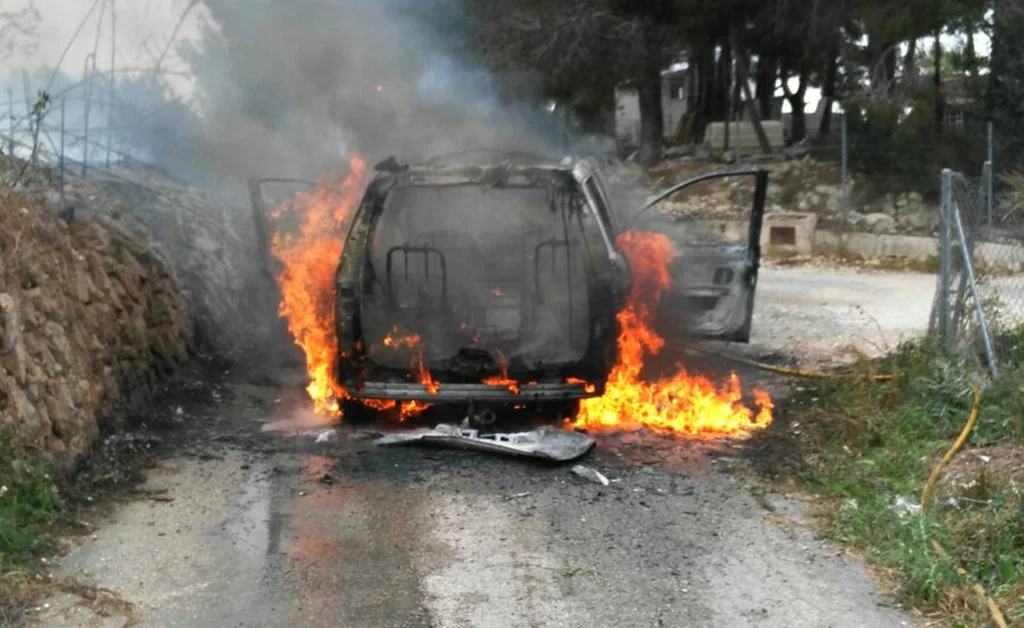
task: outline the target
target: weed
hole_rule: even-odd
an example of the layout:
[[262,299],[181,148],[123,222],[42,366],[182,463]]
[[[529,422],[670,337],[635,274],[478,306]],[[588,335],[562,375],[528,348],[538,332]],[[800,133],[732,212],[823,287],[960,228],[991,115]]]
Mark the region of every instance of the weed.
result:
[[0,440],[0,567],[10,564],[20,564],[27,560],[52,549],[52,543],[46,532],[54,524],[61,520],[64,506],[57,488],[52,469],[42,461],[15,457],[10,452],[8,444]]
[[[908,605],[958,621],[979,622],[986,610],[970,592],[966,578],[957,572],[958,565],[995,597],[1009,617],[1024,617],[1024,503],[1018,493],[982,471],[960,492],[950,491],[927,512],[921,513],[917,502],[922,485],[940,455],[960,431],[971,407],[971,387],[975,383],[972,366],[928,343],[903,345],[879,364],[862,360],[855,374],[829,383],[811,393],[819,401],[798,406],[793,417],[806,428],[801,458],[810,462],[800,465],[797,479],[814,491],[829,498],[821,513],[830,536],[859,548],[873,560],[898,572],[901,583],[896,593]],[[1024,367],[1006,368],[985,390],[980,414],[970,446],[998,444],[1018,447],[1024,436]],[[871,383],[861,371],[894,373],[894,380],[883,384]],[[930,545],[933,538],[949,551],[949,557],[939,556]]]
[[14,614],[21,600],[25,599],[25,593],[36,585],[35,559],[54,549],[54,540],[50,533],[55,525],[63,520],[65,508],[57,488],[52,468],[41,459],[14,455],[8,441],[0,436],[0,618]]

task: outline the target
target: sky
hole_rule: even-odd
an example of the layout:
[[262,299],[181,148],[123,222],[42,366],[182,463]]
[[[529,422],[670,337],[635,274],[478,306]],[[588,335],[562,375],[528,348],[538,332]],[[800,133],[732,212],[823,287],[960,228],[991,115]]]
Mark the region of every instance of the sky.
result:
[[[16,11],[33,3],[41,18],[38,25],[39,45],[31,55],[18,53],[7,59],[0,57],[0,80],[14,78],[19,86],[21,81],[17,76],[22,69],[33,70],[38,68],[56,66],[69,42],[71,46],[60,68],[72,78],[82,78],[86,58],[97,49],[97,70],[104,73],[110,69],[112,43],[116,43],[115,63],[120,68],[152,68],[163,50],[190,0],[0,0],[0,12]],[[201,5],[188,14],[179,31],[178,40],[197,36],[205,15]],[[185,69],[172,47],[162,67],[172,71]],[[187,89],[187,81],[172,78],[172,84],[181,89]],[[111,4],[116,18],[116,36],[112,37]],[[75,37],[76,30],[84,23],[81,32]]]

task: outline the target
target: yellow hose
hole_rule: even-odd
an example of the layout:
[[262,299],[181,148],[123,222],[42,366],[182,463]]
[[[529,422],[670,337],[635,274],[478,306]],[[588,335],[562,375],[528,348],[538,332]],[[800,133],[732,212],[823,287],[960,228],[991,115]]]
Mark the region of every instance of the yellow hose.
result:
[[[983,586],[974,580],[967,571],[958,565],[954,565],[957,572],[966,580],[971,582],[972,588],[986,606],[994,623],[1000,628],[1007,628],[1008,625],[1002,612],[995,600],[988,596]],[[948,554],[938,541],[932,537],[931,544],[936,553],[941,557],[945,559],[949,559]]]
[[[921,512],[925,512],[932,501],[937,483],[943,471],[967,441],[975,425],[980,412],[981,394],[978,386],[973,386],[973,403],[966,423],[951,447],[932,471],[922,491],[921,500]],[[986,592],[983,586],[972,578],[968,572],[959,565],[953,565],[960,576],[971,583],[972,588],[986,606],[993,622],[1000,628],[1008,628],[1004,615],[996,602]],[[931,538],[931,546],[940,557],[949,560],[949,555],[936,538]]]
[[[718,356],[732,361],[744,364],[766,371],[784,375],[815,379],[837,379],[841,374],[827,372],[792,368],[777,366],[758,362],[737,356],[723,353],[694,348],[688,350],[700,354]],[[868,378],[876,382],[884,382],[894,380],[894,375],[872,375]]]
[[980,409],[981,395],[979,387],[973,386],[973,404],[967,422],[958,437],[939,463],[933,470],[922,491],[920,504],[922,511],[926,510],[932,500],[936,485],[943,471],[967,440],[977,420]]

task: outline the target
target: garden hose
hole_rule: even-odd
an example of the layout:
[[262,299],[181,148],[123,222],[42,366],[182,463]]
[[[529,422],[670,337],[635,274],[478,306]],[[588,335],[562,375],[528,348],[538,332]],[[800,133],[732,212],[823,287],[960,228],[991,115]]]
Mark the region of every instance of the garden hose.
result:
[[[767,364],[729,354],[690,347],[689,351],[704,355],[712,355],[720,357],[736,362],[748,365],[765,371],[783,375],[815,379],[836,379],[843,374],[785,367]],[[874,382],[886,382],[895,379],[893,375],[884,374],[867,376]]]
[[933,470],[922,490],[920,505],[922,511],[926,510],[932,500],[936,485],[944,469],[965,443],[974,427],[980,410],[981,394],[978,386],[973,386],[973,404],[966,424],[951,447]]
[[[932,501],[937,483],[943,471],[967,441],[976,423],[980,412],[981,394],[978,386],[973,386],[973,403],[966,423],[955,441],[931,473],[923,489],[920,502],[921,512],[925,512]],[[1007,623],[1003,614],[997,603],[986,592],[983,586],[970,576],[968,572],[959,565],[954,565],[957,572],[966,581],[970,581],[972,588],[986,606],[993,622],[1000,628],[1007,628]],[[931,545],[934,550],[942,559],[950,560],[949,555],[936,538],[931,538]]]
[[[988,596],[983,586],[971,577],[967,571],[958,565],[953,565],[960,576],[971,583],[972,588],[979,597],[985,604],[992,620],[999,628],[1008,628],[1008,625],[1002,612],[995,600]],[[935,552],[941,557],[948,560],[950,558],[948,554],[939,542],[935,538],[931,538],[931,544]]]

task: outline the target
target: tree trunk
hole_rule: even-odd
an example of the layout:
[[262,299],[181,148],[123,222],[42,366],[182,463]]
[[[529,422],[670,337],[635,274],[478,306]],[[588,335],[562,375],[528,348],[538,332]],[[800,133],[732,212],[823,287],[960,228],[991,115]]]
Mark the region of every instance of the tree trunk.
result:
[[944,98],[942,92],[942,84],[941,73],[943,50],[941,42],[941,29],[934,34],[933,59],[934,63],[933,78],[934,102],[935,129],[937,133],[943,132],[945,108]]
[[713,42],[707,42],[699,46],[697,53],[698,77],[696,112],[694,142],[702,142],[704,138],[704,128],[707,121],[711,119],[713,94],[716,70],[714,59],[714,51],[715,47]]
[[877,32],[868,32],[869,73],[870,83],[876,93],[884,89],[884,93],[891,96],[894,91],[894,81],[896,64],[895,43],[885,39]]
[[650,167],[660,162],[663,157],[664,135],[664,120],[662,100],[661,57],[659,46],[651,35],[645,33],[643,73],[637,85],[641,123],[638,162],[646,167]]
[[824,106],[819,124],[818,135],[822,137],[826,136],[831,132],[832,109],[835,98],[835,88],[838,71],[838,51],[834,45],[829,51],[829,58],[827,64],[822,92],[824,100]]
[[777,65],[773,57],[765,56],[761,56],[758,61],[755,81],[756,97],[762,119],[770,119],[773,113],[772,108],[777,72]]
[[917,39],[913,38],[908,43],[908,48],[903,63],[903,79],[905,87],[912,89],[917,88],[917,76],[916,53]]
[[727,103],[731,87],[730,75],[731,75],[732,57],[727,40],[721,49],[716,68],[711,105],[710,120],[725,120]]
[[747,79],[746,58],[743,54],[737,37],[734,32],[732,39],[732,43],[736,60],[737,83],[741,86],[749,117],[756,134],[763,153],[768,155],[772,152],[770,143],[765,132],[754,100],[751,95],[749,83]]
[[972,78],[976,78],[978,74],[978,61],[974,38],[973,25],[969,24],[966,30],[965,60],[965,64],[967,72]]
[[798,86],[796,91],[791,92],[786,82],[786,72],[783,73],[783,87],[784,93],[792,109],[791,118],[790,139],[791,143],[797,143],[803,140],[806,136],[806,118],[804,110],[805,96],[808,80],[808,73],[805,62],[801,61],[801,67]]

